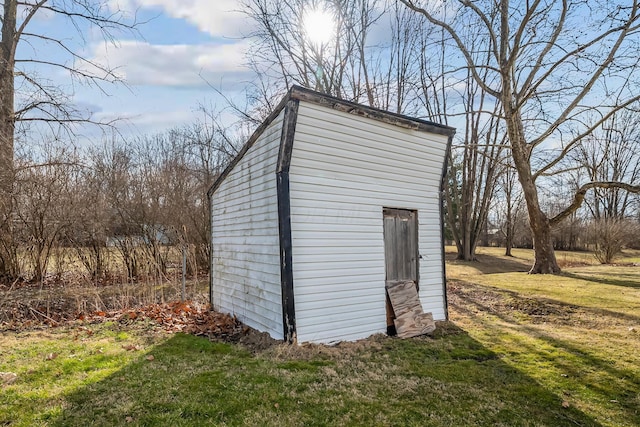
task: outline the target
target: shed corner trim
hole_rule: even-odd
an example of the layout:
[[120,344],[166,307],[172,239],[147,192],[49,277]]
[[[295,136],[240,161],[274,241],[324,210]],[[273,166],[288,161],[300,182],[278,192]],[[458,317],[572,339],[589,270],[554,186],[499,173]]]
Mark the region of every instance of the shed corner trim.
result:
[[447,290],[446,268],[445,255],[445,227],[444,212],[445,192],[448,168],[449,164],[449,159],[451,156],[452,142],[455,134],[451,134],[448,139],[443,164],[439,193],[440,234],[441,248],[442,277],[443,295],[443,304],[445,320],[449,320],[449,312]]
[[292,254],[292,243],[289,171],[290,167],[299,105],[299,100],[290,97],[285,106],[282,130],[276,170],[280,254],[281,289],[283,326],[283,339],[290,343],[295,341],[296,331]]

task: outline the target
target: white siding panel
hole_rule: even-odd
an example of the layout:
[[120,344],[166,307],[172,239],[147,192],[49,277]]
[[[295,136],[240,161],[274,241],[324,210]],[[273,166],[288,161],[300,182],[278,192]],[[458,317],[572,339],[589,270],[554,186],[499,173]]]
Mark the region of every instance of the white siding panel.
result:
[[282,320],[276,176],[276,167],[282,124],[282,112],[259,137],[214,193],[212,199],[212,302],[215,309],[236,315],[242,321],[253,328],[268,332],[273,338],[283,339]]
[[375,333],[386,331],[384,246],[383,235],[383,207],[418,210],[420,262],[420,297],[424,310],[433,313],[436,319],[444,319],[439,201],[438,194],[447,137],[403,128],[319,106],[302,102],[299,108],[290,175],[294,287],[298,341],[331,342],[363,338]]
[[[332,278],[323,277],[317,278],[304,278],[306,286],[296,287],[296,296],[305,296],[316,295],[312,298],[317,298],[318,295],[330,295],[341,292],[345,290],[364,290],[371,289],[371,284],[378,279],[379,272],[374,272],[374,274],[361,276],[348,276],[340,278],[340,280],[332,280]],[[336,300],[337,298],[327,298]],[[304,302],[302,300],[295,303]],[[304,279],[299,277],[300,280]]]

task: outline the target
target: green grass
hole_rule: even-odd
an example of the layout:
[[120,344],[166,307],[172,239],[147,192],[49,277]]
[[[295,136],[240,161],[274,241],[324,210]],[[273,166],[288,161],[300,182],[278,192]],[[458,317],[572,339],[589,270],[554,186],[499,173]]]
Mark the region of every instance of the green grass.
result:
[[[3,345],[1,370],[13,369],[20,376],[17,382],[4,388],[0,403],[0,425],[171,425],[319,425],[435,425],[573,425],[576,421],[583,425],[596,425],[592,417],[574,408],[562,408],[562,397],[548,391],[537,382],[503,361],[497,354],[454,326],[449,332],[434,339],[399,340],[380,336],[359,344],[345,344],[332,348],[292,348],[280,345],[256,356],[231,344],[213,343],[201,338],[179,334],[171,337],[142,337],[132,334],[128,340],[117,340],[111,329],[101,329],[81,342],[73,339],[73,334],[45,333],[18,337],[10,349]],[[144,350],[130,352],[122,348],[123,343],[145,345]],[[53,349],[59,352],[55,359],[47,361],[46,354]]]
[[[158,333],[147,323],[125,329],[116,322],[0,335],[0,371],[19,374],[16,382],[0,385],[0,425],[21,426],[103,426],[122,425],[145,426],[255,425],[292,426],[376,425],[419,426],[640,426],[640,268],[628,266],[608,267],[581,263],[565,268],[564,276],[532,276],[514,270],[519,261],[508,265],[496,259],[500,256],[487,251],[484,256],[496,265],[483,266],[478,263],[451,263],[447,272],[457,271],[449,290],[451,323],[441,324],[435,337],[403,340],[381,336],[331,347],[278,345],[262,351],[251,352],[235,344],[217,343],[184,334],[168,335]],[[529,254],[521,253],[522,265]]]
[[567,403],[590,415],[602,425],[621,426],[640,426],[640,297],[640,268],[631,264],[638,253],[628,252],[615,267],[577,261],[582,254],[568,254],[567,258],[574,257],[574,261],[564,268],[562,275],[530,275],[514,269],[508,262],[520,262],[528,258],[529,254],[516,254],[516,260],[503,257],[493,249],[485,249],[479,262],[454,262],[446,269],[456,289],[451,296],[452,310],[451,320],[468,332],[471,337],[497,353],[503,361],[536,381],[547,390],[564,398]]
[[46,425],[59,417],[68,401],[67,396],[87,386],[104,380],[134,361],[140,355],[122,348],[127,345],[143,348],[154,345],[157,340],[154,336],[115,330],[113,324],[101,325],[97,330],[82,327],[35,331],[20,333],[4,333],[0,338],[0,372],[12,372],[18,375],[17,379],[13,384],[3,385],[0,397],[0,425],[15,425],[19,426]]

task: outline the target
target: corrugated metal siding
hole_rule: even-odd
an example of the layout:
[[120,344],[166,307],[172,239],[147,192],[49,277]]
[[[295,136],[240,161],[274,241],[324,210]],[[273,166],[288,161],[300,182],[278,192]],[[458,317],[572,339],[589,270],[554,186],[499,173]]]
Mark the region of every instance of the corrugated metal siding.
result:
[[278,222],[278,213],[276,179],[276,165],[281,134],[283,113],[281,113],[256,141],[213,194],[212,202],[212,304],[216,310],[234,314],[246,324],[259,330],[269,332],[273,338],[283,339]]
[[433,312],[435,319],[445,318],[442,285],[441,238],[438,194],[447,137],[405,129],[308,103],[300,103],[290,174],[294,288],[298,341],[330,342],[363,338],[375,333],[386,331],[385,298],[385,272],[383,230],[383,207],[418,210],[420,261],[420,297],[424,310]]

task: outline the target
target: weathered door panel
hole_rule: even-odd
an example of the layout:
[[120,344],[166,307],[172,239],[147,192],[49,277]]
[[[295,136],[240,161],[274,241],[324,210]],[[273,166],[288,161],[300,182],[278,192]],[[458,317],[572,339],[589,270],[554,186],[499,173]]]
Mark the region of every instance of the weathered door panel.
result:
[[418,235],[417,212],[410,210],[385,208],[383,212],[384,218],[385,267],[387,281],[392,280],[412,280],[418,283]]
[[[383,208],[383,215],[384,227],[385,263],[386,283],[401,281],[413,281],[418,289],[419,273],[418,224],[416,211],[403,209]],[[394,320],[396,316],[393,311],[392,305],[387,294],[386,303],[388,334],[395,334]]]

